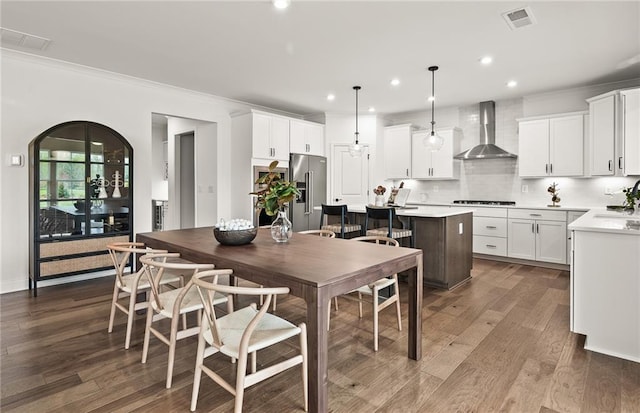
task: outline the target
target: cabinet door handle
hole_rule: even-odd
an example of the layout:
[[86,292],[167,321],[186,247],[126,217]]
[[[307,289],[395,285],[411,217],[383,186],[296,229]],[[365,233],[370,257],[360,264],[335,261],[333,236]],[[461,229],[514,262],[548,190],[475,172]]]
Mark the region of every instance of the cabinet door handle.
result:
[[622,163],[623,157],[619,157],[618,162],[618,168],[621,169],[623,168]]
[[535,225],[536,224],[532,223],[532,233],[535,233]]
[[529,215],[533,217],[541,217],[542,215],[538,213],[530,213]]
[[549,165],[547,164],[545,164],[545,174],[548,174],[549,172]]
[[536,224],[536,233],[539,233],[539,224]]
[[409,170],[407,167],[406,172],[406,177],[409,177]]
[[489,248],[494,248],[494,249],[498,247],[496,245],[486,244],[486,247]]
[[550,173],[553,174],[553,165],[552,163],[548,165],[550,166],[549,170],[550,168]]
[[609,160],[608,163],[608,170],[611,171],[612,171],[612,160]]
[[487,225],[486,228],[489,229],[496,229],[496,226],[491,226]]

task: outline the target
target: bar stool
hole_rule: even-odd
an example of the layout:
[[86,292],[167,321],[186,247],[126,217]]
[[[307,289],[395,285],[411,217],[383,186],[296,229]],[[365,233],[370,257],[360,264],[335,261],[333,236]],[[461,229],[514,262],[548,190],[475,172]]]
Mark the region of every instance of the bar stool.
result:
[[[349,224],[347,214],[348,212],[347,205],[330,205],[322,204],[322,210],[320,220],[320,229],[332,231],[341,238],[345,238],[345,234],[356,232],[360,235],[361,229],[361,225],[357,224]],[[329,223],[329,217],[331,216],[341,217],[340,218],[339,222]],[[327,224],[324,223],[325,215],[327,216]]]
[[[366,206],[365,225],[365,234],[368,236],[381,236],[395,239],[399,239],[408,237],[410,240],[410,247],[415,247],[415,243],[412,231],[410,228],[406,228],[404,223],[402,221],[398,220],[402,225],[402,228],[393,228],[393,222],[397,220],[397,218],[395,208],[391,207],[372,207]],[[382,227],[369,229],[369,220],[380,221],[387,221],[387,227]]]

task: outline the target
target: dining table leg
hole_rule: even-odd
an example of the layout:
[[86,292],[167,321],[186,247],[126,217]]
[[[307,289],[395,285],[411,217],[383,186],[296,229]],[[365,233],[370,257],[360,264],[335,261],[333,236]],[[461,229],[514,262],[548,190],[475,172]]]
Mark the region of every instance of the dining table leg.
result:
[[329,305],[329,299],[326,290],[327,289],[308,287],[305,293],[305,298],[307,305],[308,354],[309,396],[309,412],[314,413],[324,413],[328,411],[328,322],[327,306]]
[[423,256],[421,254],[416,257],[416,273],[415,277],[409,275],[408,279],[409,289],[408,287],[409,320],[408,355],[412,360],[420,360],[422,357],[422,347],[421,343],[422,333],[422,315],[421,311],[422,307],[423,289]]

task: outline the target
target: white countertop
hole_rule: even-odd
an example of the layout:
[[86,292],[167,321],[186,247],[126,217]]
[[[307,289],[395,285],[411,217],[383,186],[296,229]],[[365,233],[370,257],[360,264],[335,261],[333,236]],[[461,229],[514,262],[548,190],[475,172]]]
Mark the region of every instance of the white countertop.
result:
[[569,211],[587,211],[593,208],[598,208],[593,206],[562,205],[558,207],[549,207],[545,205],[533,204],[502,205],[467,204],[441,203],[410,203],[407,205],[416,206],[437,206],[463,208],[498,208],[521,209],[537,209]]
[[[466,213],[473,213],[473,208],[469,207],[459,208],[451,208],[448,206],[440,206],[410,205],[411,208],[403,209],[405,208],[396,208],[396,215],[401,216],[435,218],[440,218],[458,215]],[[348,208],[349,212],[364,213],[366,212],[365,205],[349,205]]]
[[578,231],[604,232],[640,236],[640,214],[637,213],[630,215],[624,212],[609,211],[605,208],[593,208],[569,225],[567,229]]

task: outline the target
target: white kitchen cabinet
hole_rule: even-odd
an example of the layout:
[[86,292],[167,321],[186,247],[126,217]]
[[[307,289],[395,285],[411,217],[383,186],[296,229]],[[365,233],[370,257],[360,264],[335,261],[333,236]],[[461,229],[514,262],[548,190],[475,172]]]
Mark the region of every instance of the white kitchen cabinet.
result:
[[411,168],[411,138],[414,127],[410,124],[401,124],[403,125],[390,126],[384,128],[384,170],[386,179],[399,179],[410,178]]
[[584,112],[556,115],[552,117],[519,119],[519,176],[524,177],[563,176],[582,176],[584,172]]
[[252,139],[252,154],[253,158],[288,161],[289,159],[289,119],[284,117],[257,112],[254,111],[247,115],[245,121],[250,123],[250,131]]
[[317,123],[293,119],[290,119],[290,152],[295,153],[322,156],[325,154],[324,147],[324,126]]
[[567,264],[567,236],[566,211],[555,211],[520,209],[510,209],[508,213],[508,257],[562,264]]
[[507,256],[507,208],[479,207],[474,209],[473,226],[473,253],[500,256]]
[[640,175],[640,88],[621,91],[622,112],[622,159],[623,175]]
[[425,138],[429,136],[430,131],[421,131],[413,133],[411,144],[411,178],[416,179],[459,179],[459,161],[452,157],[459,152],[459,147],[461,130],[457,128],[438,129],[436,133],[441,136],[444,140],[443,146],[439,151],[433,152],[426,147],[423,142]]
[[640,89],[636,88],[621,91],[615,90],[586,100],[589,104],[591,139],[591,176],[613,176],[640,175]]
[[591,175],[601,176],[614,175],[617,168],[622,166],[616,164],[616,145],[618,124],[617,119],[618,101],[617,92],[613,91],[587,100],[589,104],[590,122],[591,154]]

